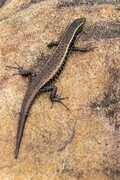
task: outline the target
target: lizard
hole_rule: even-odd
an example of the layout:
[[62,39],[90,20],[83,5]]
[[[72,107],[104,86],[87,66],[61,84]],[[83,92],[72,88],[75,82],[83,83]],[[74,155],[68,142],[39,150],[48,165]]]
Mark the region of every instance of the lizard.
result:
[[82,48],[74,46],[74,42],[75,42],[78,36],[82,31],[84,25],[86,21],[86,18],[82,17],[82,18],[75,19],[66,29],[61,38],[58,42],[53,41],[47,45],[49,48],[56,47],[53,52],[51,56],[48,58],[46,58],[45,62],[41,68],[40,67],[40,72],[36,73],[35,70],[31,69],[26,70],[21,66],[19,66],[16,62],[17,66],[16,67],[8,66],[7,67],[15,68],[18,69],[19,75],[24,76],[29,76],[31,80],[28,87],[22,103],[19,121],[18,129],[17,133],[17,137],[15,153],[15,158],[17,159],[19,152],[20,147],[26,122],[29,111],[31,107],[33,101],[36,96],[44,92],[50,92],[50,100],[53,102],[57,102],[62,103],[63,105],[62,100],[66,98],[61,98],[57,93],[57,88],[54,84],[53,86],[53,81],[55,81],[61,73],[67,60],[70,53],[70,52],[75,51],[86,52],[91,50],[93,48],[89,47],[86,47]]

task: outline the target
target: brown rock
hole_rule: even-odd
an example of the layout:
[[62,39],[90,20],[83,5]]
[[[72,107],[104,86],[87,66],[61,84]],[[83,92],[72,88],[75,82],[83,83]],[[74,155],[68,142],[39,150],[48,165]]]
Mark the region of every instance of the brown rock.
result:
[[[37,1],[26,0],[18,1],[16,0],[6,1],[1,2],[0,21],[0,113],[0,125],[1,129],[0,134],[0,179],[71,179],[99,180],[112,179],[120,179],[120,99],[120,43],[120,20],[118,16],[118,4],[110,1],[97,1],[97,4],[93,1],[75,1],[49,0]],[[70,108],[70,112],[66,110],[63,106],[56,104],[52,107],[47,94],[39,97],[35,101],[28,117],[18,160],[14,160],[14,154],[18,121],[22,101],[28,84],[28,80],[19,76],[11,76],[16,72],[6,69],[7,64],[13,66],[15,62],[28,68],[34,65],[37,59],[42,53],[47,54],[51,54],[53,50],[47,49],[47,44],[53,40],[58,40],[60,36],[70,22],[79,17],[86,17],[86,22],[84,30],[86,33],[81,35],[80,39],[77,41],[77,45],[83,47],[89,44],[96,48],[92,51],[87,53],[75,53],[70,56],[63,72],[56,84],[59,90],[65,96],[70,98],[64,102]]]

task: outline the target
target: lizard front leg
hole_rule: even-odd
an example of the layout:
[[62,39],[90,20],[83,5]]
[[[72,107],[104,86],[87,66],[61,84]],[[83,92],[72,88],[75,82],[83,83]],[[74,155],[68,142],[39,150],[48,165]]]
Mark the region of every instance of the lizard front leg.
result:
[[95,47],[89,47],[91,46],[83,47],[78,47],[74,46],[70,49],[73,51],[82,52],[86,52],[94,50]]
[[68,110],[70,109],[61,101],[68,98],[69,97],[62,97],[64,98],[60,97],[61,96],[57,94],[57,87],[54,85],[47,85],[41,89],[41,92],[50,92],[50,99],[52,103],[52,106],[54,102],[56,102],[60,103],[64,106],[66,106],[64,107]]
[[[78,47],[73,45],[71,48],[71,51],[83,52],[87,52],[93,50],[94,50],[95,47],[88,46],[86,47]],[[48,44],[48,48],[50,48],[57,47],[59,43],[59,41],[52,41]]]

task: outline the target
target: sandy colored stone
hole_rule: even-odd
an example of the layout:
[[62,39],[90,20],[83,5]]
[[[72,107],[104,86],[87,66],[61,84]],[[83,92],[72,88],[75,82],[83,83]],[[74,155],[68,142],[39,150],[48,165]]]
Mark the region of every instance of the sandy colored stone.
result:
[[[25,179],[46,180],[62,180],[67,179],[72,180],[76,179],[89,180],[115,180],[120,179],[120,85],[120,28],[119,3],[113,3],[106,1],[94,3],[78,3],[77,1],[47,0],[40,1],[38,0],[12,0],[1,3],[0,14],[0,158],[0,179],[10,179],[21,180]],[[16,139],[17,128],[19,119],[19,113],[21,108],[21,104],[27,89],[28,79],[18,76],[11,76],[16,72],[10,69],[6,69],[6,65],[14,66],[16,62],[26,68],[32,67],[36,63],[36,59],[43,54],[51,54],[53,50],[47,49],[47,44],[53,40],[58,40],[60,36],[64,31],[67,25],[75,19],[81,17],[86,17],[86,23],[84,29],[85,32],[77,42],[77,46],[83,46],[91,45],[96,48],[92,51],[87,53],[74,53],[70,56],[63,72],[56,83],[59,92],[64,97],[70,97],[63,102],[71,109],[68,111],[59,104],[54,104],[53,109],[47,93],[38,97],[35,101],[30,112],[26,125],[18,159],[14,159],[14,154]]]

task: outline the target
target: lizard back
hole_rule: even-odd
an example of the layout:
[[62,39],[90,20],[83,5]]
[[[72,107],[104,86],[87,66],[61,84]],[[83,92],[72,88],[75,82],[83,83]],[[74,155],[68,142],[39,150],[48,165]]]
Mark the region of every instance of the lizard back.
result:
[[19,124],[18,128],[17,139],[15,155],[15,158],[17,158],[23,134],[24,127],[25,125],[28,112],[32,103],[32,102],[38,93],[43,87],[49,83],[58,76],[64,65],[66,61],[67,57],[68,54],[72,45],[75,40],[77,35],[82,31],[83,26],[85,22],[85,18],[81,18],[73,21],[68,27],[61,39],[58,45],[54,51],[53,52],[51,56],[46,62],[41,69],[38,75],[34,77],[32,81],[29,86],[24,98],[21,109]]

